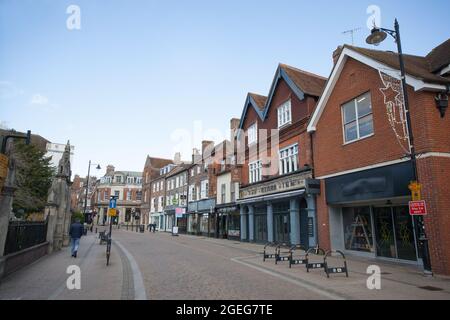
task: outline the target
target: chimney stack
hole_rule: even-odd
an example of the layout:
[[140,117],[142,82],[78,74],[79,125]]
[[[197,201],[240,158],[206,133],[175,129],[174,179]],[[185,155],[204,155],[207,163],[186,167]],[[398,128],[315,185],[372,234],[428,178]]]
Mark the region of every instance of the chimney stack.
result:
[[106,169],[106,174],[113,173],[115,171],[115,167],[112,165],[108,165]]
[[232,118],[230,121],[230,133],[231,133],[230,137],[230,141],[232,141],[234,140],[235,136],[240,124],[240,119],[238,118]]
[[210,156],[211,156],[212,151],[214,146],[214,141],[203,140],[202,143],[202,158],[204,159]]
[[336,64],[343,49],[343,46],[338,46],[336,50],[334,51],[332,56],[334,65],[336,65]]
[[181,163],[181,154],[180,152],[176,152],[174,156],[174,163],[178,165]]
[[201,156],[198,149],[197,148],[193,148],[192,159],[192,164],[194,164],[201,160]]

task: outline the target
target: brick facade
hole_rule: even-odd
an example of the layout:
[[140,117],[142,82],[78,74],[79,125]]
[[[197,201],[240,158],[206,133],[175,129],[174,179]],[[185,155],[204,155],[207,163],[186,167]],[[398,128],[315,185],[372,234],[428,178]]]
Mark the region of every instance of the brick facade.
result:
[[[388,122],[383,96],[380,91],[383,86],[378,71],[352,58],[348,58],[321,115],[313,134],[314,168],[316,177],[321,177],[393,161],[401,161],[405,154],[397,141],[394,133]],[[448,114],[441,118],[434,99],[436,93],[427,91],[416,92],[412,87],[408,86],[412,129],[414,134],[416,151],[419,155],[417,163],[419,180],[423,184],[422,198],[427,201],[428,215],[424,219],[428,237],[433,271],[440,274],[450,274],[450,250],[447,250],[450,240],[450,206],[448,202],[450,171],[450,119]],[[348,101],[366,92],[370,93],[372,105],[374,134],[364,139],[346,144],[344,142],[341,106]],[[321,187],[322,193],[317,199],[319,235],[319,245],[327,250],[331,248],[329,215],[324,181],[322,180]]]

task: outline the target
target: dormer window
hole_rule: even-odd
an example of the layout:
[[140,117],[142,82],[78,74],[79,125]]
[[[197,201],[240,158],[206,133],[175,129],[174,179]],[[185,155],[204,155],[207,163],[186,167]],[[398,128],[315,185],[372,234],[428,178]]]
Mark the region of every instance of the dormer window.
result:
[[291,100],[288,100],[280,106],[279,106],[277,111],[278,113],[278,128],[288,125],[292,123],[291,108]]
[[255,122],[254,124],[249,127],[247,131],[248,137],[248,143],[249,145],[257,142],[257,123]]
[[115,182],[117,183],[121,183],[122,181],[122,176],[115,176]]

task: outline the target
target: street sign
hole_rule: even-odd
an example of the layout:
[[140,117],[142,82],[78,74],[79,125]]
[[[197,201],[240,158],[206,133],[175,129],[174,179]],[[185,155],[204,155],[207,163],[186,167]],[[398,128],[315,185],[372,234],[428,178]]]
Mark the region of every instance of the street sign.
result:
[[116,217],[117,215],[117,210],[113,208],[109,208],[108,212],[108,216],[111,217]]
[[412,201],[420,201],[422,200],[421,196],[421,192],[422,186],[419,182],[415,181],[412,181],[409,185],[408,187],[411,192],[411,195]]
[[426,201],[410,201],[409,204],[409,211],[410,215],[414,216],[416,215],[420,216],[421,215],[427,215]]
[[109,206],[109,208],[115,209],[116,207],[117,200],[115,198],[111,198],[113,199],[110,199]]

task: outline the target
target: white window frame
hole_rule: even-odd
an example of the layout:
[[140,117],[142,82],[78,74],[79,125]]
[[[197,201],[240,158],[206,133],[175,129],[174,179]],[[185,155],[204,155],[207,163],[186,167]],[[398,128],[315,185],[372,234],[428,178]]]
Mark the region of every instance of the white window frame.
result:
[[249,182],[250,184],[260,182],[262,179],[262,162],[261,160],[257,160],[248,164],[249,168]]
[[200,199],[203,199],[208,198],[208,188],[209,182],[207,178],[206,180],[202,180],[201,182]]
[[[373,111],[372,105],[371,96],[370,92],[366,92],[351,100],[341,105],[342,130],[343,134],[343,138],[344,144],[349,144],[366,138],[374,135]],[[361,119],[368,117],[368,116],[372,116],[372,132],[364,136],[360,137],[360,130],[359,123]],[[358,114],[358,104],[365,95],[370,99],[371,108],[371,112],[360,117]],[[354,121],[356,124],[356,131],[357,135],[356,139],[346,141],[346,132],[345,127]],[[346,123],[345,120],[345,116],[344,107],[348,105],[353,102],[355,110],[355,120],[350,121]]]
[[250,126],[248,127],[247,131],[248,141],[248,145],[251,145],[257,143],[258,139],[258,130],[257,121]]
[[291,124],[292,122],[292,116],[291,99],[289,99],[278,107],[277,112],[278,124],[278,128],[281,128]]
[[288,174],[297,171],[299,167],[298,162],[299,162],[298,155],[299,154],[298,147],[298,143],[294,144],[279,150],[279,174],[282,175]]

